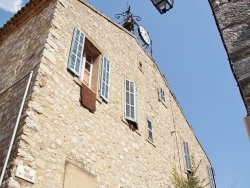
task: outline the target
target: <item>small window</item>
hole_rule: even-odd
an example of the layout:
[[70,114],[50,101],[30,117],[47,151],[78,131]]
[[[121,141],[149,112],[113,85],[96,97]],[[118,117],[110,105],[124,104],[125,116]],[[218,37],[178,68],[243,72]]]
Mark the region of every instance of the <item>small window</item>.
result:
[[184,150],[184,154],[186,165],[186,170],[190,172],[192,171],[191,159],[189,150],[188,143],[184,141],[183,144]]
[[159,99],[163,102],[165,102],[165,93],[163,89],[161,87],[159,90]]
[[126,119],[135,123],[137,123],[137,114],[136,97],[136,87],[135,82],[125,79],[125,117]]
[[215,188],[216,186],[215,187],[214,173],[213,168],[209,166],[207,166],[208,177],[209,177],[210,188]]
[[108,57],[103,56],[102,63],[102,68],[101,85],[101,96],[107,103],[109,99],[109,91],[110,83],[109,85],[110,81],[110,61],[106,58]]
[[148,134],[148,138],[151,142],[152,141],[154,140],[153,133],[153,129],[152,124],[150,120],[147,120],[147,126]]

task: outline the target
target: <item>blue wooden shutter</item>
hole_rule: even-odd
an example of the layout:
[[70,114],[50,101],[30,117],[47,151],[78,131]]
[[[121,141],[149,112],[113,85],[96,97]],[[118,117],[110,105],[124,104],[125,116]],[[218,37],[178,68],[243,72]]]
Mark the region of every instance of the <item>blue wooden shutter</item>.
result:
[[213,171],[211,167],[209,166],[207,166],[207,170],[209,179],[210,185],[211,188],[215,188],[215,184]]
[[101,85],[101,96],[107,103],[109,99],[109,98],[110,76],[110,61],[104,56],[103,55],[102,64],[102,68]]
[[75,28],[74,31],[71,47],[68,63],[68,69],[72,71],[72,72],[78,76],[80,76],[81,72],[82,59],[85,37],[84,33],[82,32],[77,28]]
[[183,142],[184,150],[185,159],[186,163],[186,168],[188,171],[192,171],[191,163],[191,159],[189,151],[188,144],[187,142]]
[[136,87],[134,82],[129,80],[125,79],[125,118],[131,121],[136,122],[137,122],[137,114],[136,97]]

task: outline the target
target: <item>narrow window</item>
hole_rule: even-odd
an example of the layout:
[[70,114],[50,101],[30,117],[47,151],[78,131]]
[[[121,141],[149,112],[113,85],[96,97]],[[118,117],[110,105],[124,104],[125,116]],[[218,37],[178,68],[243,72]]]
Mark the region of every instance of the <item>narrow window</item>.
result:
[[207,170],[209,179],[210,186],[211,188],[215,188],[215,184],[214,175],[213,168],[209,166],[207,166]]
[[85,52],[84,54],[83,61],[83,65],[84,65],[82,73],[81,79],[86,86],[91,87],[91,83],[92,71],[93,59],[89,53]]
[[151,121],[147,120],[147,126],[148,134],[148,138],[151,142],[152,141],[154,140],[153,133],[153,129]]
[[159,90],[159,99],[163,102],[165,102],[165,93],[163,89],[161,87]]
[[102,63],[102,68],[101,85],[101,96],[107,103],[109,99],[109,91],[110,75],[110,63],[108,59],[106,58],[108,57],[103,56]]
[[191,172],[192,171],[191,160],[190,154],[189,151],[188,143],[187,142],[183,142],[184,150],[184,154],[185,158],[186,166],[187,171]]
[[125,79],[125,117],[126,119],[136,123],[137,121],[137,116],[136,99],[136,87],[134,82],[129,80]]

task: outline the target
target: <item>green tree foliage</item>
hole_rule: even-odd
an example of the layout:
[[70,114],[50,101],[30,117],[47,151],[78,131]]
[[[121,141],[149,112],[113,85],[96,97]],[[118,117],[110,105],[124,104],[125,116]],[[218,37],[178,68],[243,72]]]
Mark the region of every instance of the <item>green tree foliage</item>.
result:
[[[192,173],[191,171],[189,178],[184,177],[174,168],[172,172],[172,176],[171,179],[173,184],[175,188],[203,188],[207,186],[208,184],[208,183],[204,185],[205,181],[205,179],[202,179],[201,181],[200,177],[197,176],[197,171],[201,162],[201,160],[197,166],[193,165],[192,169]],[[194,165],[194,162],[193,163]]]

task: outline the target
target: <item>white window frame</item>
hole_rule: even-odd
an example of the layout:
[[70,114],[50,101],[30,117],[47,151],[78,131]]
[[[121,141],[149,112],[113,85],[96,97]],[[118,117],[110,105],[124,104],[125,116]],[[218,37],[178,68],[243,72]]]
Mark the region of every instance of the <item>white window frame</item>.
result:
[[190,153],[188,145],[188,142],[184,141],[183,142],[184,156],[185,160],[186,168],[187,171],[191,172],[192,170],[192,166]]
[[[82,61],[81,72],[80,79],[84,84],[84,74],[85,66],[87,59],[86,61],[86,56],[87,52],[85,50],[83,53]],[[93,61],[93,59],[91,56],[90,69],[90,78],[88,87],[91,88],[92,78]]]
[[[125,78],[124,86],[125,96],[124,94],[125,98],[124,96],[125,104],[125,119],[129,120],[133,122],[137,123],[137,101],[136,86],[135,82],[127,79]],[[126,95],[127,97],[126,93],[127,95],[126,84],[127,82],[131,83],[129,85],[129,87],[132,82],[134,87],[133,89],[134,91],[133,95],[134,93],[134,115],[133,113],[134,119],[132,116],[131,118],[131,113],[128,117],[127,114],[127,106],[128,104],[131,108],[131,104],[126,102],[128,101],[127,100]],[[130,94],[130,91],[129,92]]]
[[[109,101],[109,97],[110,83],[110,78],[111,68],[111,64],[107,57],[105,56],[103,56],[102,59],[102,72],[101,77],[100,81],[101,79],[100,95],[103,99],[103,100],[107,102]],[[107,66],[105,70],[105,68],[104,65],[106,61],[106,67],[107,65],[109,68],[107,71]],[[105,92],[107,92],[107,96],[105,96]],[[108,91],[106,91],[106,86],[107,88]],[[104,89],[103,91],[103,87],[105,87]],[[108,83],[107,81],[108,78]],[[104,74],[105,72],[105,76]],[[108,73],[108,77],[107,75]],[[104,95],[103,93],[104,91]]]
[[210,185],[211,188],[215,188],[215,184],[214,175],[213,168],[211,166],[207,166],[207,171]]
[[[148,118],[147,121],[147,136],[148,140],[152,141],[153,142],[154,142],[154,138],[153,129],[152,120],[151,122]],[[152,134],[152,139],[150,136],[150,131]],[[150,130],[149,123],[151,125],[151,129]]]

